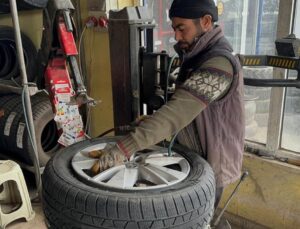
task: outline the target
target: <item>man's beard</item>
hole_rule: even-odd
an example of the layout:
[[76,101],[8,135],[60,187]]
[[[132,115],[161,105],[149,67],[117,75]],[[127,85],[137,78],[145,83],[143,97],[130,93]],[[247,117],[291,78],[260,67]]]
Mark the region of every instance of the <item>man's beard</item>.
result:
[[196,36],[194,38],[192,42],[180,42],[180,41],[177,43],[179,48],[185,53],[187,53],[191,52],[201,37],[204,33],[198,32],[200,33]]

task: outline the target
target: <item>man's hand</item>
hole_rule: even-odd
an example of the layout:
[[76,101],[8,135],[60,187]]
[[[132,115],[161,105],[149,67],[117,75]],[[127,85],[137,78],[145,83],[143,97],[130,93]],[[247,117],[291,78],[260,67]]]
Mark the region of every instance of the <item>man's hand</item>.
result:
[[114,147],[107,149],[109,148],[103,148],[105,149],[101,150],[89,152],[89,157],[94,158],[98,158],[98,159],[91,168],[92,173],[95,175],[104,171],[114,166],[123,164],[127,159],[123,153],[119,150],[117,146],[114,146]]

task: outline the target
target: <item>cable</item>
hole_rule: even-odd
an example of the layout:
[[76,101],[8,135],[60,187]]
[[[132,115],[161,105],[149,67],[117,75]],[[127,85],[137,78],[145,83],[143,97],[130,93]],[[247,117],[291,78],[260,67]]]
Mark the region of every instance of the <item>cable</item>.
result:
[[85,25],[80,35],[80,37],[78,47],[78,58],[80,71],[81,75],[83,75],[82,72],[81,57],[81,49],[83,36],[87,28],[87,25]]
[[104,132],[97,136],[97,138],[103,137],[104,136],[116,130],[114,129],[116,128],[112,128]]
[[166,78],[166,83],[165,98],[165,103],[167,103],[168,99],[168,91],[169,77],[171,72],[172,66],[174,61],[177,56],[176,54],[174,55],[173,55],[168,66],[168,68]]
[[137,126],[131,125],[122,125],[124,126],[115,127],[117,128],[112,128],[104,132],[97,136],[97,138],[103,137],[104,136],[112,132],[113,131],[118,130],[123,132],[130,131],[135,130],[133,129]]
[[168,147],[168,155],[169,157],[172,156],[172,151],[171,150],[174,144],[176,138],[179,132],[177,132],[172,138]]

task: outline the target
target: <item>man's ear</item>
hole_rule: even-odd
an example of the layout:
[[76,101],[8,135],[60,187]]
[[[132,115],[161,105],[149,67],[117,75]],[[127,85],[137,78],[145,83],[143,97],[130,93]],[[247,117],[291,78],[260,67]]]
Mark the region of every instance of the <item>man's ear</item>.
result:
[[201,29],[202,27],[203,32],[207,32],[207,31],[211,30],[213,22],[212,24],[212,16],[207,14],[202,17],[200,19]]

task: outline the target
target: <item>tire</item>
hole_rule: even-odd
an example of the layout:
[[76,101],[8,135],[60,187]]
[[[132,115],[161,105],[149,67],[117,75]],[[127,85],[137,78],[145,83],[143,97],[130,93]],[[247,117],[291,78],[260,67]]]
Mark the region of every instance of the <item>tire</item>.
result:
[[[29,10],[38,8],[42,8],[46,7],[48,0],[18,0],[17,3],[17,5],[18,11],[23,10]],[[1,0],[0,3],[0,13],[9,13],[10,11],[10,9],[9,0]]]
[[12,94],[8,94],[6,95],[1,95],[0,98],[0,109],[3,113],[4,111],[4,115],[0,117],[0,148],[3,149],[4,149],[4,131],[5,123],[7,118],[7,114],[9,114],[9,112],[10,111],[6,110],[6,104],[10,101],[16,96]]
[[[29,136],[26,125],[21,98],[19,95],[5,96],[5,100],[11,99],[3,105],[6,114],[0,120],[0,147],[7,152],[8,155],[13,159],[19,160],[27,164],[32,165],[33,163],[30,156],[33,152]],[[38,152],[39,162],[41,166],[45,166],[48,161],[61,147],[57,141],[59,137],[52,109],[48,96],[41,94],[37,94],[31,98],[32,109],[33,113],[33,119],[35,128],[36,140]]]
[[0,98],[3,100],[1,106],[4,112],[4,116],[1,117],[0,122],[0,148],[5,150],[6,151],[10,151],[10,149],[6,147],[6,141],[9,136],[11,128],[12,123],[17,114],[16,112],[13,112],[14,108],[17,107],[20,101],[20,96],[16,95],[8,95]]
[[[57,128],[54,120],[54,116],[51,104],[49,100],[48,96],[42,95],[37,95],[32,100],[32,106],[33,118],[35,129],[36,140],[39,160],[40,166],[45,166],[48,161],[61,147],[59,143],[57,142],[59,137]],[[27,129],[25,120],[23,114],[13,126],[11,137],[12,146],[15,153],[22,157],[25,162],[32,165],[33,163],[29,155],[33,155],[34,153],[32,149],[30,138]]]
[[116,141],[116,138],[104,138],[84,141],[63,149],[58,153],[48,162],[43,175],[43,209],[50,229],[59,229],[63,228],[68,229],[82,228],[89,229],[106,229],[119,228],[130,229],[153,228],[157,229],[166,228],[178,228],[182,229],[191,228],[203,228],[208,224],[212,217],[214,207],[215,191],[215,182],[214,175],[211,168],[206,161],[197,154],[186,149],[180,146],[175,146],[171,149],[185,158],[189,162],[191,169],[187,177],[180,182],[169,187],[153,189],[137,190],[119,189],[100,185],[96,186],[78,178],[71,166],[71,161],[73,157],[77,152],[93,145]]
[[[16,79],[16,80],[20,81],[20,77],[19,65],[17,56],[15,40],[14,31],[12,27],[6,26],[0,26],[0,44],[1,59],[5,58],[5,62],[0,70],[0,79],[4,80],[8,80],[12,78]],[[34,45],[30,39],[25,34],[21,33],[23,49],[27,73],[27,77],[29,82],[33,82],[35,80],[37,73],[37,51]]]

